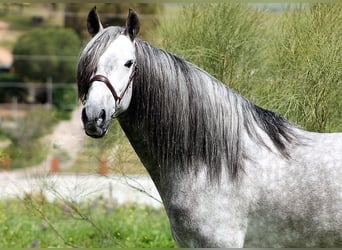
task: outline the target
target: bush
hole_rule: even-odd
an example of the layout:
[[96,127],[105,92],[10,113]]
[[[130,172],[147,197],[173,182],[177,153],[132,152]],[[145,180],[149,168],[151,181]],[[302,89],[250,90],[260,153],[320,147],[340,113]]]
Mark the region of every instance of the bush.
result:
[[160,32],[162,39],[161,46],[167,50],[183,57],[207,71],[218,79],[230,86],[243,92],[247,92],[248,85],[255,69],[259,67],[261,42],[260,35],[262,28],[260,24],[261,17],[256,10],[249,9],[240,4],[224,3],[215,3],[213,4],[196,4],[184,8],[181,16],[161,23]]
[[284,16],[281,22],[282,26],[276,35],[269,52],[270,64],[267,68],[268,72],[266,78],[271,78],[272,82],[268,91],[264,93],[264,96],[273,96],[279,100],[275,101],[269,99],[268,102],[276,103],[278,111],[284,114],[290,119],[310,130],[319,132],[328,131],[335,131],[342,130],[342,101],[341,103],[342,90],[341,86],[342,82],[342,41],[341,37],[342,31],[342,5],[338,4],[317,4],[306,10],[289,11]]
[[[28,92],[26,88],[6,86],[7,87],[2,87],[1,91],[0,92],[0,103],[11,102],[14,96],[18,97],[18,101],[24,101],[26,96]],[[20,77],[18,75],[11,73],[0,73],[0,83],[16,83],[21,81]]]
[[162,47],[183,57],[202,68],[238,92],[247,97],[259,105],[278,112],[287,118],[309,130],[320,132],[342,130],[342,103],[339,99],[342,95],[342,75],[341,71],[342,59],[342,25],[342,5],[336,4],[317,4],[305,9],[289,10],[282,13],[258,12],[240,4],[223,3],[197,4],[184,8],[182,15],[174,19],[162,22],[160,29]]
[[48,151],[48,147],[41,142],[41,137],[51,132],[52,126],[56,122],[55,117],[55,113],[51,110],[47,110],[43,107],[38,107],[31,110],[26,116],[22,118],[18,118],[17,125],[14,129],[8,129],[4,132],[11,141],[11,145],[5,149],[5,154],[10,156],[12,163],[12,168],[21,168],[31,166],[39,163],[44,160]]
[[[81,48],[81,42],[77,34],[73,31],[69,29],[38,28],[26,33],[20,37],[14,46],[13,51],[13,55],[21,55],[14,59],[14,67],[18,75],[20,75],[25,81],[32,81],[45,82],[51,76],[54,82],[75,82],[75,68],[77,57]],[[33,56],[44,56],[40,58],[31,58]],[[21,56],[26,56],[29,58],[22,58]]]
[[71,86],[60,88],[53,88],[52,97],[54,107],[57,109],[57,119],[65,120],[69,120],[71,117],[71,113],[73,110],[77,105],[77,92],[76,85],[69,85]]

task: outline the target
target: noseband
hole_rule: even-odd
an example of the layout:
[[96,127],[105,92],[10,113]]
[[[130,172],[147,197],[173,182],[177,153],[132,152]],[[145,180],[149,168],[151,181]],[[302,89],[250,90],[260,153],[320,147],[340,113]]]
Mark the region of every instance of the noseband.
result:
[[116,102],[117,102],[118,100],[119,104],[125,94],[129,87],[129,86],[134,79],[136,75],[138,68],[136,64],[136,62],[134,62],[133,66],[132,64],[133,70],[126,85],[126,86],[120,95],[118,95],[110,81],[107,77],[99,74],[92,77],[90,81],[89,82],[89,86],[92,82],[97,81],[104,83],[108,88],[111,92]]

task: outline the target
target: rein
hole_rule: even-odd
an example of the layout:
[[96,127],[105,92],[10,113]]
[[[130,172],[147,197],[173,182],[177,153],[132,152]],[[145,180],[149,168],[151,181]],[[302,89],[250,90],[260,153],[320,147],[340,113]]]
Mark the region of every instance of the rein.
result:
[[89,82],[89,86],[92,82],[97,81],[104,83],[108,88],[111,92],[116,102],[117,102],[118,100],[119,104],[125,94],[129,87],[129,86],[134,79],[137,73],[138,68],[135,61],[135,63],[133,65],[133,70],[126,85],[126,86],[120,95],[119,96],[110,81],[106,76],[100,75],[99,74],[92,77],[90,81]]

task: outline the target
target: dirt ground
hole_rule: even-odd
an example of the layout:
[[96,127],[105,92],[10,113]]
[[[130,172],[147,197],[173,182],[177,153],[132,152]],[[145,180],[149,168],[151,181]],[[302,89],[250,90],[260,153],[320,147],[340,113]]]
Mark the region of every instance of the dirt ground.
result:
[[52,133],[46,136],[45,137],[46,146],[50,148],[50,152],[46,159],[40,165],[16,171],[24,171],[25,173],[38,174],[42,174],[47,173],[51,171],[53,159],[61,152],[67,155],[66,159],[59,161],[58,167],[60,171],[61,170],[69,168],[74,162],[77,156],[77,155],[84,145],[86,138],[81,120],[81,113],[82,107],[78,107],[73,111],[71,119],[69,120],[59,122],[55,127]]

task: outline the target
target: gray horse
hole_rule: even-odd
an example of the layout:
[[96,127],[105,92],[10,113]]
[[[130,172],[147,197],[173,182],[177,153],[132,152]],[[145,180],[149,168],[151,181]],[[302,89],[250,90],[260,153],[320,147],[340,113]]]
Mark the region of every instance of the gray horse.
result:
[[82,115],[85,131],[91,137],[97,138],[105,136],[112,118],[117,118],[135,151],[151,176],[159,192],[170,221],[173,236],[180,246],[193,247],[240,247],[251,245],[255,247],[276,246],[342,246],[342,134],[312,133],[299,128],[276,113],[261,108],[234,92],[205,71],[186,61],[137,38],[140,25],[136,12],[130,9],[125,27],[113,27],[103,28],[95,8],[90,11],[87,19],[88,31],[93,37],[84,49],[80,57],[77,75],[79,96],[84,105]]

